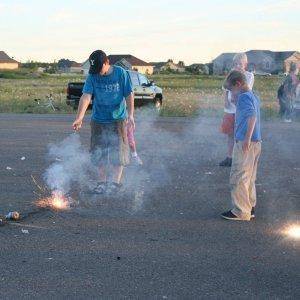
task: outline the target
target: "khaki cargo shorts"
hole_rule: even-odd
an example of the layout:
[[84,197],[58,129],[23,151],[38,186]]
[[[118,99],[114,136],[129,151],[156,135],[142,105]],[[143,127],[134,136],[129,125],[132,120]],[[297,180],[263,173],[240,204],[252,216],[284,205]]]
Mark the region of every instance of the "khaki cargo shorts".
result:
[[127,122],[126,120],[118,121],[111,123],[106,124],[104,123],[99,123],[93,120],[91,122],[91,146],[90,150],[92,155],[92,162],[96,165],[102,165],[111,164],[115,166],[126,166],[129,162],[129,151],[127,135],[126,126]]

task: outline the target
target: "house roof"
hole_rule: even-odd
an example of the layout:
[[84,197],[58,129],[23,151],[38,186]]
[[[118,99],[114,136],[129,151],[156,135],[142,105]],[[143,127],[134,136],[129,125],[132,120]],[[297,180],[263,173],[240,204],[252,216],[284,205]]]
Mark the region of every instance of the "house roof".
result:
[[213,61],[213,62],[217,60],[223,58],[221,59],[228,60],[232,60],[234,56],[236,53],[232,53],[228,52],[229,53],[223,53],[216,57]]
[[109,55],[108,57],[110,61],[111,64],[114,64],[119,61],[123,59],[124,59],[128,62],[133,66],[152,66],[152,65],[132,55],[126,54],[124,55]]
[[132,65],[125,59],[121,59],[121,60],[116,62],[115,65],[116,65],[128,70],[132,70]]
[[[260,50],[250,50],[244,53],[248,54],[247,55],[249,61],[260,59],[268,57],[272,58],[276,61],[283,61],[285,60],[294,54],[298,52],[296,51],[280,51]],[[216,57],[213,61],[213,62],[221,58],[224,60],[231,59],[233,58],[236,53],[223,53]]]
[[9,57],[4,51],[0,51],[0,62],[3,63],[19,63],[19,62]]
[[72,61],[70,65],[70,67],[80,67],[83,65],[80,63],[78,63],[74,61]]
[[294,54],[298,52],[295,51],[283,51],[279,52],[275,52],[275,60],[281,60],[279,61],[285,60],[290,57]]

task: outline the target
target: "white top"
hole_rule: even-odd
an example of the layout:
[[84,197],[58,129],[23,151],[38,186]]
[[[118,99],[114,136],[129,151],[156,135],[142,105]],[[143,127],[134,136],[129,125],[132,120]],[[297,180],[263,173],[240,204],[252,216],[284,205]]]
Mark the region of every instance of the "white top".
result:
[[[224,112],[232,114],[235,114],[236,112],[236,108],[235,104],[231,101],[232,97],[231,93],[230,91],[226,91],[228,92],[228,98],[229,106],[224,108]],[[246,71],[243,73],[245,74],[247,83],[249,88],[252,90],[254,83],[254,77],[253,73]]]

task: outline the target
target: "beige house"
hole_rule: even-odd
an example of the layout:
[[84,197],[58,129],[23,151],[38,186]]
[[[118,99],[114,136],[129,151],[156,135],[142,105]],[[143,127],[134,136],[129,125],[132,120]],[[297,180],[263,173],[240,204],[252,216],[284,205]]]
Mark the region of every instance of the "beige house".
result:
[[[248,70],[255,73],[279,74],[281,73],[288,72],[291,61],[300,65],[300,53],[296,51],[281,51],[259,50],[251,50],[246,52],[248,59]],[[236,53],[223,53],[216,58],[212,61],[213,65],[213,73],[217,75],[225,74],[229,72],[232,67],[233,58]]]
[[109,55],[108,57],[111,64],[117,64],[119,61],[124,60],[126,61],[131,65],[132,69],[132,70],[137,71],[143,74],[152,75],[153,73],[153,66],[150,64],[132,55],[127,54],[125,55]]
[[78,62],[73,61],[70,66],[69,69],[69,73],[82,73],[82,64],[80,63],[76,63]]
[[291,62],[292,63],[294,63],[298,65],[299,68],[300,66],[300,52],[296,52],[298,51],[295,52],[289,57],[284,61],[284,70],[287,74],[289,71]]
[[[109,55],[108,58],[110,62],[110,64],[123,66],[127,68],[132,70],[137,71],[143,74],[152,75],[153,73],[153,65],[150,64],[132,55]],[[87,75],[90,67],[89,60],[86,60],[82,65],[82,70],[85,75]]]
[[187,70],[183,61],[179,61],[178,64],[174,63],[175,62],[171,59],[170,59],[166,62],[156,62],[150,63],[154,65],[154,69],[155,73],[163,72],[166,71],[170,71],[179,73],[183,73]]
[[19,67],[19,62],[9,57],[4,51],[0,51],[0,69],[5,70],[11,70],[18,69]]

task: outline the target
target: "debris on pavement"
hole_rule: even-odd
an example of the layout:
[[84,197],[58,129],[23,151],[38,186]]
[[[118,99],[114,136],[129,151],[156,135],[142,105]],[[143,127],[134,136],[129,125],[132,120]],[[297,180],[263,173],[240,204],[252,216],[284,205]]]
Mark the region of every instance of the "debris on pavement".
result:
[[8,166],[7,165],[6,170],[12,170],[12,168]]
[[20,215],[19,212],[15,211],[11,211],[13,212],[9,212],[6,216],[7,221],[8,220],[12,220],[16,221],[20,219]]
[[24,234],[29,234],[29,231],[26,229],[21,229],[21,232]]
[[1,216],[0,217],[0,226],[4,226],[5,224],[5,217]]
[[21,157],[21,160],[24,161],[26,159],[23,155],[23,157]]

